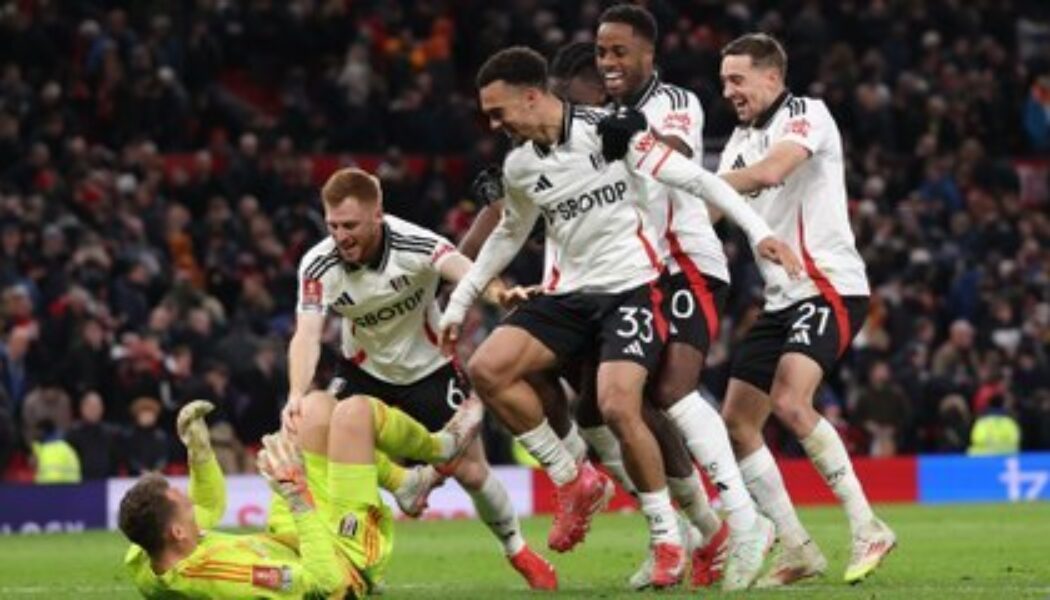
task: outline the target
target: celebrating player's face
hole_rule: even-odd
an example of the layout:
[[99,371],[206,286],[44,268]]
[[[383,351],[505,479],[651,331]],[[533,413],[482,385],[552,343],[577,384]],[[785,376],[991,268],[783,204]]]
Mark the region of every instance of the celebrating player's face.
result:
[[602,77],[606,91],[614,98],[619,100],[639,90],[653,72],[653,50],[651,44],[644,38],[635,34],[632,26],[621,23],[603,23],[598,29],[596,41],[596,57],[598,69]]
[[721,78],[723,85],[723,96],[731,102],[740,122],[750,122],[763,112],[775,98],[782,86],[777,70],[769,67],[763,68],[754,66],[751,56],[745,55],[728,55],[723,58],[721,69]]
[[535,116],[530,108],[529,89],[507,84],[502,81],[495,81],[479,89],[479,98],[481,110],[488,120],[490,127],[494,130],[501,130],[516,141],[528,139],[535,139],[539,134],[539,130]]
[[376,248],[382,221],[382,216],[377,204],[362,202],[351,197],[334,207],[325,205],[325,220],[328,231],[335,242],[342,259],[352,264],[362,264],[368,261]]

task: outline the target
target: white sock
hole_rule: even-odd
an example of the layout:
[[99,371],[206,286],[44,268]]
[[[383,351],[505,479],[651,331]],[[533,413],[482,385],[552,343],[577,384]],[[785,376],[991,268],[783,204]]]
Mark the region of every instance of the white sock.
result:
[[596,452],[601,462],[627,492],[637,497],[637,490],[626,471],[623,461],[619,442],[609,427],[603,425],[597,427],[580,429],[580,435]]
[[808,541],[809,537],[799,520],[788,495],[781,475],[773,458],[767,447],[764,445],[758,450],[740,461],[740,468],[748,489],[763,512],[774,522],[779,540],[787,547],[798,547]]
[[575,479],[578,474],[575,461],[545,418],[542,423],[534,429],[521,434],[516,438],[522,445],[543,467],[555,485],[560,486],[564,485]]
[[519,522],[504,485],[490,472],[479,490],[467,490],[480,517],[501,544],[506,555],[511,556],[518,553],[525,545],[525,541],[522,535]]
[[677,516],[672,506],[667,488],[652,492],[639,492],[638,495],[642,511],[648,521],[651,543],[672,543],[681,546],[683,542],[678,526]]
[[822,417],[812,432],[800,442],[812,462],[843,505],[849,521],[851,532],[855,535],[860,527],[870,522],[874,516],[840,437],[832,425]]
[[581,462],[586,458],[587,450],[587,444],[581,436],[580,431],[575,422],[572,422],[569,431],[562,439],[563,444],[577,463]]
[[752,528],[757,518],[757,512],[743,480],[729,441],[728,434],[720,414],[695,391],[678,401],[666,411],[681,433],[691,454],[703,467],[719,491],[730,528],[735,531],[744,531]]
[[700,548],[705,541],[705,537],[697,527],[679,513],[676,515],[679,529],[680,530],[685,548],[690,549]]
[[668,487],[672,497],[677,503],[679,508],[700,531],[705,539],[709,539],[716,534],[722,523],[721,519],[710,505],[708,497],[698,472],[694,469],[689,477],[685,478],[667,477]]

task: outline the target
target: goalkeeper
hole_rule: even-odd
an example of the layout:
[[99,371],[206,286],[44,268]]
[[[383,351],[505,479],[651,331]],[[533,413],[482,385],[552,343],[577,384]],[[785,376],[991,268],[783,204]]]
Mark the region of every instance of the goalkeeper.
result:
[[353,396],[337,404],[331,395],[317,391],[300,416],[298,445],[282,433],[266,436],[258,460],[259,469],[277,496],[266,533],[237,534],[214,531],[225,510],[226,493],[223,476],[211,448],[204,417],[214,406],[199,399],[184,406],[177,418],[178,435],[188,450],[190,476],[188,496],[155,473],[144,476],[124,495],[119,508],[119,528],[132,543],[124,561],[138,590],[147,598],[326,598],[363,597],[381,581],[392,549],[392,516],[378,494],[379,478],[396,481],[405,471],[390,461],[384,453],[436,464],[454,459],[478,432],[483,411],[477,399],[465,401],[443,430],[432,434],[412,418],[371,397]]

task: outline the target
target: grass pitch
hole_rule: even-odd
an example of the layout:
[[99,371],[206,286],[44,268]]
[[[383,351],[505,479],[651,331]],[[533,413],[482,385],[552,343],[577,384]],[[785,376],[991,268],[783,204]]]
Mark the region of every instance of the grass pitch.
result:
[[[837,507],[802,509],[802,519],[829,558],[829,572],[824,578],[778,591],[745,593],[734,596],[753,598],[945,599],[958,600],[985,598],[1000,600],[1027,598],[1050,599],[1050,503],[1033,504],[944,506],[881,506],[876,511],[897,531],[900,545],[876,574],[855,588],[840,583],[848,552],[848,532],[843,513]],[[384,598],[488,598],[534,597],[497,551],[496,543],[481,523],[474,521],[398,522],[394,554]],[[81,534],[0,537],[0,598],[136,598],[120,564],[126,546],[118,533],[90,532]],[[585,544],[569,555],[555,555],[544,548],[549,518],[528,518],[524,524],[529,543],[552,559],[559,571],[562,598],[637,598],[640,594],[625,590],[625,580],[644,556],[646,535],[640,515],[606,515],[597,519]],[[713,590],[698,592],[684,590],[660,593],[660,597],[730,597]]]

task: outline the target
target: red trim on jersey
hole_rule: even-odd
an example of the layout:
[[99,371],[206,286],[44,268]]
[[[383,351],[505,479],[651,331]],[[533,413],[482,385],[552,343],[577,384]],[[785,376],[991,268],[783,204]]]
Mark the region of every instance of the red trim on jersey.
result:
[[804,235],[804,226],[801,209],[798,215],[798,232],[803,261],[807,274],[815,284],[823,298],[831,305],[839,331],[838,350],[837,356],[841,356],[847,348],[852,337],[849,318],[841,297],[825,274],[818,268],[806,247]]
[[429,341],[435,346],[439,346],[439,339],[437,335],[433,330],[424,317],[423,328],[426,336]]
[[650,291],[650,298],[654,320],[654,326],[656,331],[662,342],[666,342],[669,332],[669,324],[662,310],[663,295],[660,284],[659,279],[653,281],[649,283]]
[[709,341],[712,345],[717,338],[720,325],[718,313],[714,297],[709,288],[706,279],[695,263],[685,252],[677,236],[672,229],[674,214],[672,201],[668,198],[668,223],[665,235],[671,251],[672,258],[676,261],[686,278],[694,295],[697,299],[705,318],[709,336]]
[[655,178],[662,166],[669,157],[674,150],[671,146],[667,146],[666,151],[654,167],[651,174]]
[[367,358],[367,353],[364,349],[359,349],[350,359],[351,363],[356,366],[362,364]]
[[650,242],[645,236],[643,228],[643,223],[639,218],[638,226],[636,230],[636,234],[641,242],[652,267],[657,270],[657,272],[661,271],[663,266],[658,256]]
[[552,262],[550,279],[546,289],[549,291],[554,291],[556,287],[560,280],[560,272],[557,267],[556,263]]

